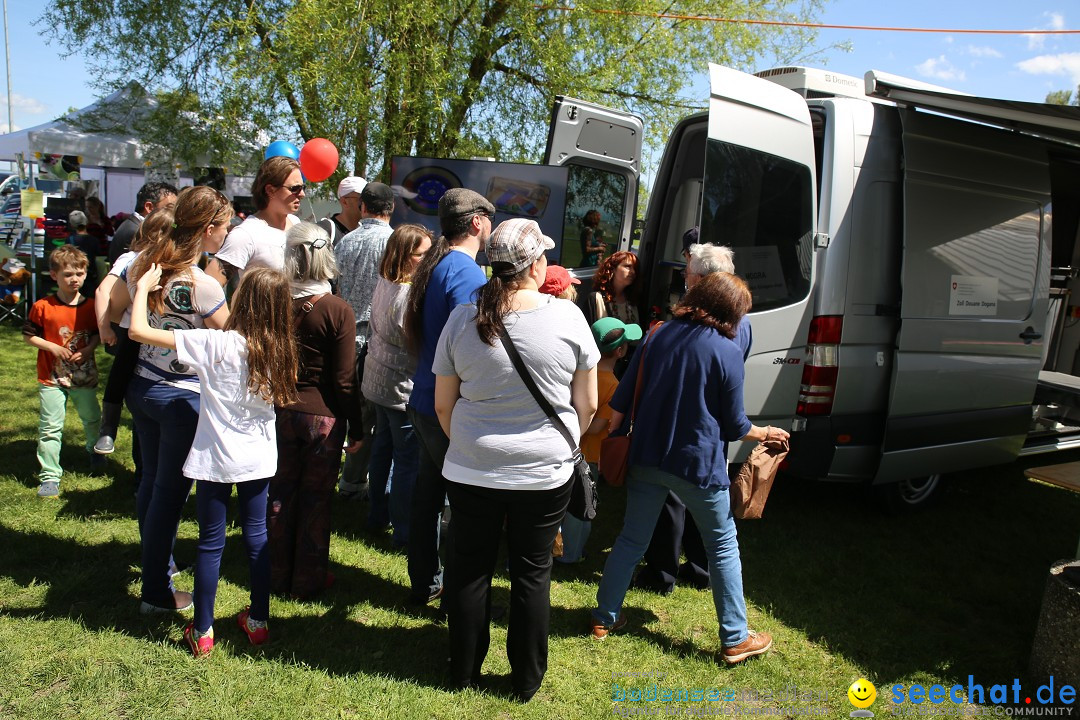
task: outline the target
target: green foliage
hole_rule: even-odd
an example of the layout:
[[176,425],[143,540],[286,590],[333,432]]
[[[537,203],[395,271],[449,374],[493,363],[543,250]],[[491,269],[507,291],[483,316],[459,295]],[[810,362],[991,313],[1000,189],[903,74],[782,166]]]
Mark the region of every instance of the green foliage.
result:
[[[272,138],[329,137],[344,155],[339,175],[349,172],[386,179],[392,154],[412,154],[447,157],[492,156],[502,160],[537,160],[545,140],[549,109],[555,94],[566,94],[636,112],[646,118],[649,145],[656,147],[677,118],[700,106],[704,98],[690,97],[691,82],[705,72],[707,61],[751,70],[763,62],[786,62],[812,54],[813,30],[642,16],[628,13],[673,13],[674,7],[662,0],[584,0],[565,11],[526,0],[184,0],[160,0],[151,6],[126,0],[50,0],[46,31],[68,48],[78,48],[96,60],[101,87],[115,87],[135,78],[158,94],[164,108],[151,129],[158,142],[172,136],[183,152],[234,154],[264,130]],[[688,0],[677,8],[679,16],[812,20],[825,0]],[[208,127],[195,133],[177,127],[190,114],[202,119]]]
[[1080,86],[1074,99],[1072,90],[1058,90],[1052,91],[1046,95],[1045,103],[1057,105],[1080,105]]

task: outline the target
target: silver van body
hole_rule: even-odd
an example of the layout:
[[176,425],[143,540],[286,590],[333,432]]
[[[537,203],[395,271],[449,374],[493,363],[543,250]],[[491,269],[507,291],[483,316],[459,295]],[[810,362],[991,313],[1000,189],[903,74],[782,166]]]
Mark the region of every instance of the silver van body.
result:
[[[1080,185],[1080,122],[1067,115],[1060,133],[1034,109],[1035,127],[1017,131],[940,114],[947,90],[912,83],[936,112],[867,96],[859,79],[794,68],[766,71],[759,77],[712,65],[710,111],[687,118],[673,130],[656,178],[639,247],[646,271],[647,304],[664,312],[682,293],[681,234],[699,224],[702,241],[732,246],[737,270],[754,292],[753,345],[746,365],[745,408],[754,423],[780,425],[794,429],[788,470],[802,476],[889,485],[935,478],[940,473],[1010,461],[1022,450],[1032,423],[1032,404],[1062,303],[1050,304],[1052,259],[1073,254],[1077,227],[1052,228],[1052,197],[1070,197]],[[743,460],[750,447],[734,447],[732,460]],[[1006,114],[996,104],[988,113]]]

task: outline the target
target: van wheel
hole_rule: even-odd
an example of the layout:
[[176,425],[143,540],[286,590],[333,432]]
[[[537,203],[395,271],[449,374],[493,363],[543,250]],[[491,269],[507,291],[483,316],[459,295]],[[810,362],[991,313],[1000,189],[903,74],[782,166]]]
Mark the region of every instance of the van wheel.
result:
[[909,479],[898,482],[875,486],[875,492],[885,511],[891,514],[903,514],[920,510],[928,506],[940,495],[941,474],[933,474],[925,476]]

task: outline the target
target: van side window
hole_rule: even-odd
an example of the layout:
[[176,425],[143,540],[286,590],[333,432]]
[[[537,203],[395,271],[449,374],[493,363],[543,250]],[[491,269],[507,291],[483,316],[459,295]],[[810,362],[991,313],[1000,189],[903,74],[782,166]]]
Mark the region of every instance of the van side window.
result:
[[758,311],[790,305],[805,298],[809,292],[812,252],[812,213],[813,179],[809,168],[781,157],[711,139],[707,143],[704,189],[702,199],[701,242],[730,246],[735,252],[735,272],[746,280],[753,294],[753,310]]
[[568,268],[597,266],[618,247],[627,187],[626,177],[614,172],[579,165],[567,164],[568,178],[560,264]]

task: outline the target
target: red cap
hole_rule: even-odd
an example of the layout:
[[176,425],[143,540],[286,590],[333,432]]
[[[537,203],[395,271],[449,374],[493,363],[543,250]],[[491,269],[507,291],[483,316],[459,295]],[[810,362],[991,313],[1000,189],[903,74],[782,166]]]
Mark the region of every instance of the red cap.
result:
[[559,295],[565,291],[570,285],[577,285],[581,282],[578,278],[571,276],[567,270],[563,267],[558,265],[548,265],[547,269],[545,282],[540,286],[539,292],[555,296]]

